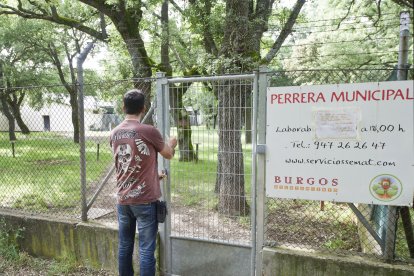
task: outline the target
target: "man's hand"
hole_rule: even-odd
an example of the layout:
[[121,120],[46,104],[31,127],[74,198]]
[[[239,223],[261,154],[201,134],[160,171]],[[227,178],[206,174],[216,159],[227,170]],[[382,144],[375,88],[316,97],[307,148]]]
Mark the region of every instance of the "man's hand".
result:
[[160,174],[159,172],[159,179],[161,180],[167,178],[167,174],[166,170],[162,170]]
[[160,151],[160,153],[163,157],[167,159],[171,159],[173,158],[175,153],[175,149],[174,149],[177,145],[177,141],[176,137],[173,137],[169,138],[167,142],[166,142],[164,147],[162,151]]
[[174,135],[173,137],[169,138],[168,144],[172,149],[176,149],[175,148],[177,145],[177,139]]

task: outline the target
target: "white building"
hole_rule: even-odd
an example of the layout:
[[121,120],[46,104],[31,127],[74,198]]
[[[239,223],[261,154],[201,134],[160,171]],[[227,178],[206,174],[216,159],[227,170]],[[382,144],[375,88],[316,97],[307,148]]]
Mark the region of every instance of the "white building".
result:
[[[39,111],[27,105],[22,106],[21,111],[22,119],[29,129],[31,131],[41,131],[64,132],[73,132],[72,115],[71,106],[67,102],[63,103],[57,103],[45,104]],[[114,106],[108,103],[99,102],[90,96],[86,96],[84,102],[85,126],[85,130],[110,130],[122,120],[115,114],[109,114],[104,110]],[[8,119],[0,112],[0,131],[8,131]],[[19,127],[16,122],[16,131],[20,131]]]

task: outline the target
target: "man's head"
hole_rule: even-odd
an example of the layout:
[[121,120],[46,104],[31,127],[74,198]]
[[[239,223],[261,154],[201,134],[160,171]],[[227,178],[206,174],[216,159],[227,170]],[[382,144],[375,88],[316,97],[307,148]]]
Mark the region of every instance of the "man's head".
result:
[[132,89],[125,93],[124,98],[123,96],[124,111],[126,114],[133,115],[137,115],[144,111],[145,105],[145,97],[142,91],[137,89]]

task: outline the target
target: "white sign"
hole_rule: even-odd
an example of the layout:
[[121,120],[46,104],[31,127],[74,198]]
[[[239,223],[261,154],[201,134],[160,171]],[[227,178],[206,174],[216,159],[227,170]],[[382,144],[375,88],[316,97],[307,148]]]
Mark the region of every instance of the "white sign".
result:
[[396,81],[392,82],[286,87],[270,87],[267,94],[266,167],[266,191],[268,196],[273,197],[391,205],[412,205],[414,192],[414,150],[413,127],[413,106],[414,102],[413,81]]

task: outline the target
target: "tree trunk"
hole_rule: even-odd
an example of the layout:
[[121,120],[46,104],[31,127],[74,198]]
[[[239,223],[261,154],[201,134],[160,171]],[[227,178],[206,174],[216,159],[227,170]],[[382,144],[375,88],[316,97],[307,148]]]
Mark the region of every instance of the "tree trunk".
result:
[[[151,82],[145,79],[152,77],[152,71],[153,63],[148,56],[144,42],[139,31],[139,25],[142,18],[142,14],[140,1],[136,1],[135,3],[131,3],[131,7],[126,7],[126,1],[119,1],[119,3],[114,5],[115,10],[120,9],[119,14],[117,11],[109,14],[107,14],[111,19],[122,38],[129,54],[135,80],[134,83],[134,87],[141,90],[146,95],[145,100],[145,105],[148,111],[151,106]],[[152,116],[147,119],[146,124],[154,125]]]
[[220,213],[232,216],[243,216],[249,214],[249,207],[246,200],[245,194],[244,163],[241,139],[241,128],[244,121],[244,112],[246,87],[232,81],[220,87],[219,96],[218,118],[219,132],[218,164],[217,187],[219,190],[219,204],[218,209]]
[[191,139],[192,129],[191,131],[190,119],[188,114],[186,110],[182,108],[183,109],[177,110],[180,115],[176,120],[177,128],[177,133],[179,150],[180,154],[179,161],[187,162],[192,161],[196,161],[198,158],[194,150]]
[[11,112],[7,102],[6,97],[5,95],[0,95],[0,100],[2,107],[2,111],[6,118],[7,118],[9,126],[9,139],[10,141],[14,141],[17,140],[15,133],[15,123],[14,118]]
[[246,144],[251,144],[252,142],[252,108],[251,97],[249,94],[247,97],[246,111],[245,126],[245,140]]
[[7,101],[11,108],[11,110],[16,121],[21,131],[21,133],[26,134],[30,134],[30,131],[26,124],[24,122],[22,118],[20,110],[22,101],[24,96],[24,94],[22,94],[21,97],[20,96],[18,100],[16,96],[8,99],[8,101]]
[[72,92],[68,93],[70,94],[70,104],[72,113],[71,114],[72,122],[74,130],[73,137],[74,144],[75,143],[79,143],[79,137],[80,133],[79,132],[79,114],[78,107],[77,90],[73,88]]
[[170,86],[170,104],[172,111],[172,113],[177,130],[178,144],[180,156],[179,157],[179,161],[185,162],[196,161],[198,157],[194,151],[191,138],[192,133],[190,121],[190,117],[183,104],[183,96],[191,84],[185,83],[178,87]]
[[[191,129],[190,118],[188,113],[185,109],[183,103],[183,96],[191,84],[183,84],[177,87],[171,85],[169,91],[170,105],[174,121],[177,128],[177,133],[179,153],[179,162],[187,162],[197,160],[197,157],[194,151],[191,139],[192,130]],[[161,41],[161,69],[166,73],[167,77],[172,75],[172,67],[170,62],[169,53],[170,42],[169,41],[169,25],[168,6],[169,0],[164,0],[161,11],[162,34]]]
[[[245,117],[246,93],[252,89],[246,89],[247,86],[237,81],[229,81],[219,87],[218,96],[218,112],[219,140],[217,174],[215,190],[219,195],[219,200],[218,209],[220,213],[232,216],[245,215],[249,214],[249,207],[246,200],[245,191],[243,152],[241,140],[241,132]],[[249,53],[249,47],[253,47],[251,41],[252,37],[249,33],[249,1],[245,0],[226,0],[226,17],[225,30],[223,42],[220,52],[224,57],[231,58],[232,62],[223,69],[224,73],[233,73],[243,69],[248,70],[243,63],[243,56]]]

